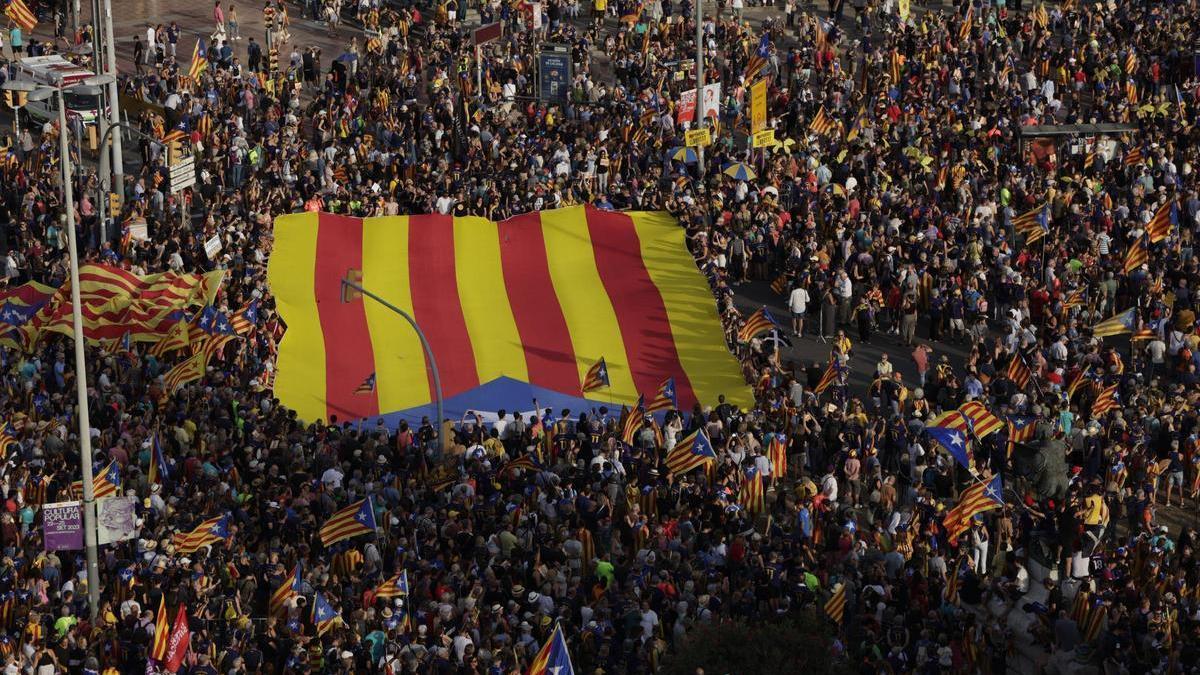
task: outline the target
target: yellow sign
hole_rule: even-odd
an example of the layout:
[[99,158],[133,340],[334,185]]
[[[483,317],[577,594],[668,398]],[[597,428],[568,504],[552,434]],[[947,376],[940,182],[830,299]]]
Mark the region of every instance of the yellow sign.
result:
[[751,85],[750,89],[751,99],[751,133],[757,133],[766,127],[767,101],[766,103],[767,83],[765,79],[758,81]]
[[765,147],[770,147],[776,144],[774,129],[767,129],[765,130],[754,133],[752,137],[752,147],[756,148]]
[[712,144],[711,132],[705,127],[700,129],[690,130],[685,133],[685,145],[689,147],[704,147]]
[[910,14],[910,0],[898,0],[897,5],[898,14],[902,22],[907,22]]

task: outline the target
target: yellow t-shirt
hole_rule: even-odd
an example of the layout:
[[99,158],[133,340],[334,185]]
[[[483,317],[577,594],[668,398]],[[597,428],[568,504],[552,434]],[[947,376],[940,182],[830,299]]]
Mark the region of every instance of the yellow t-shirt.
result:
[[1102,524],[1103,516],[1103,499],[1098,495],[1090,495],[1084,499],[1084,524],[1090,526],[1098,525]]

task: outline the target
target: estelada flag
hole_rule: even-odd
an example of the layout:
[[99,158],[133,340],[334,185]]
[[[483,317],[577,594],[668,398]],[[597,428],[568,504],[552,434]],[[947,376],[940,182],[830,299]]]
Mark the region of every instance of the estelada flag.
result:
[[[618,212],[580,206],[518,216],[499,223],[480,218],[435,215],[356,218],[309,212],[278,217],[268,277],[279,313],[288,329],[280,345],[275,393],[304,420],[365,418],[426,405],[435,397],[421,341],[404,318],[369,298],[342,300],[342,280],[352,275],[363,287],[411,315],[429,340],[447,402],[458,394],[517,383],[579,399],[592,394],[607,403],[632,404],[641,392],[654,392],[666,378],[674,378],[679,410],[714,402],[720,393],[734,406],[750,406],[753,399],[729,350],[709,287],[684,244],[684,231],[668,213]],[[611,387],[586,396],[582,387],[588,369],[604,356]],[[356,395],[355,390],[372,373],[376,374],[376,392]],[[497,397],[496,410],[513,397]]]

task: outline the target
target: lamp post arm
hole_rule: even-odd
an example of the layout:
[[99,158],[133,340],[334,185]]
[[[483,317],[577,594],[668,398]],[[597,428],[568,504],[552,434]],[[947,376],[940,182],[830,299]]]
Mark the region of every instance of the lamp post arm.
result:
[[438,447],[444,449],[442,434],[442,428],[444,416],[444,401],[439,371],[432,348],[425,335],[413,317],[408,313],[357,283],[348,279],[343,279],[341,283],[344,287],[348,287],[377,302],[405,319],[411,326],[420,340],[431,370],[436,395],[437,413],[435,432]]

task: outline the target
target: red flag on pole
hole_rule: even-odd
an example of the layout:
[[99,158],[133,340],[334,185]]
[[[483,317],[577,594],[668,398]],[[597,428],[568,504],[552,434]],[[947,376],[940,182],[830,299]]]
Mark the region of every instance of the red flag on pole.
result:
[[190,633],[185,606],[181,602],[168,643],[167,660],[164,670],[173,673],[178,671],[190,646]]

